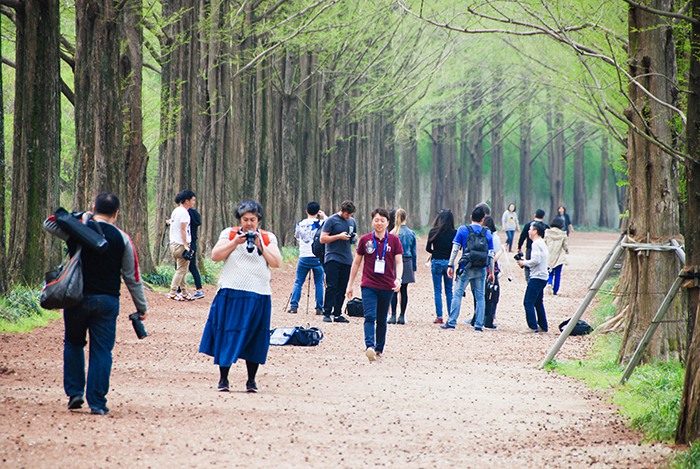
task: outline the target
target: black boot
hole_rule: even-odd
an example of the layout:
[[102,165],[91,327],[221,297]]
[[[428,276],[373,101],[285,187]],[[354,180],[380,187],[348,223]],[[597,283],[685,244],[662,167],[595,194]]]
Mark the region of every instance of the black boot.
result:
[[396,317],[395,313],[392,313],[387,322],[389,324],[396,324]]
[[402,325],[405,324],[405,318],[404,313],[401,313],[398,318],[397,323],[398,324]]

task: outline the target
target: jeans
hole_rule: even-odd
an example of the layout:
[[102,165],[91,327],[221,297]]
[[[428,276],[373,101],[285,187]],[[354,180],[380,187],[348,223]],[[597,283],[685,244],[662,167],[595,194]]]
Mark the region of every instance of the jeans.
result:
[[496,275],[493,283],[487,282],[485,294],[485,308],[484,325],[488,327],[493,327],[495,319],[497,306],[500,298],[500,285],[498,279]]
[[[383,352],[386,338],[387,322],[387,314],[394,292],[391,290],[383,290],[366,287],[361,287],[364,315],[364,330],[365,348],[372,347],[378,352]],[[375,322],[376,324],[376,337],[375,334]]]
[[507,237],[506,244],[508,247],[508,252],[512,252],[512,246],[514,239],[514,235],[515,231],[511,230],[507,230],[506,233]]
[[342,313],[342,309],[345,297],[345,293],[349,279],[351,267],[351,264],[344,264],[337,261],[329,261],[324,264],[324,268],[326,277],[326,288],[324,302],[324,315],[329,316],[332,314],[339,317]]
[[452,291],[453,287],[453,279],[449,278],[447,274],[447,267],[449,260],[435,259],[431,263],[431,269],[434,291],[434,299],[437,318],[442,318],[443,314],[442,295],[442,283],[444,283],[446,302],[448,313],[452,303],[453,295]]
[[315,290],[315,295],[316,309],[323,308],[324,300],[324,290],[323,286],[324,276],[324,270],[318,258],[314,257],[302,257],[298,260],[296,272],[296,277],[291,296],[290,305],[294,308],[298,307],[302,292],[302,289],[309,271],[313,271]]
[[472,292],[476,302],[475,313],[475,322],[474,327],[478,329],[483,328],[485,311],[485,294],[486,268],[470,268],[457,275],[455,289],[450,309],[449,319],[446,324],[454,327],[460,314],[461,302],[468,282],[471,286]]
[[560,285],[561,273],[564,264],[561,264],[550,270],[549,277],[547,283],[553,286],[553,293],[556,294],[558,293]]
[[537,330],[538,326],[545,332],[548,330],[548,325],[545,310],[543,303],[543,294],[547,281],[542,279],[530,278],[527,286],[523,303],[525,309],[527,325],[530,329]]
[[109,384],[112,365],[112,350],[115,344],[116,330],[116,322],[119,311],[119,297],[107,295],[87,295],[78,306],[64,310],[65,335],[64,340],[64,390],[69,397],[78,396],[83,396],[86,384],[85,373],[85,361],[84,348],[86,344],[86,333],[89,332],[89,360],[87,378],[87,387],[85,396],[90,408],[106,410],[106,395],[109,390]]

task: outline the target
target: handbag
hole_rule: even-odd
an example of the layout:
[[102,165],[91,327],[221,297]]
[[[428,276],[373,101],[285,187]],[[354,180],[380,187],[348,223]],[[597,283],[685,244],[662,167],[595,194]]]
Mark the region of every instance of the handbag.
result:
[[60,309],[70,308],[79,304],[83,298],[83,277],[81,259],[82,246],[78,245],[76,252],[66,263],[61,264],[58,268],[48,272],[45,275],[45,283],[40,294],[40,304],[43,309]]
[[351,317],[364,317],[364,311],[362,301],[363,299],[355,297],[350,300],[346,303],[345,313]]

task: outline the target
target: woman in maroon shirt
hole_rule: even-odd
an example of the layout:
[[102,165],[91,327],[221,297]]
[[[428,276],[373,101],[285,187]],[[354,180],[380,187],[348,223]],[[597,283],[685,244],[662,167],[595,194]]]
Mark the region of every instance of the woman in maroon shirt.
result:
[[362,236],[359,240],[355,258],[352,265],[346,295],[349,299],[353,297],[353,284],[359,269],[364,260],[361,285],[364,315],[364,332],[366,355],[370,362],[380,357],[384,349],[387,325],[387,315],[394,292],[400,289],[403,270],[402,256],[403,252],[402,244],[397,236],[389,233],[387,229],[389,222],[389,212],[382,208],[377,208],[372,213],[372,221],[373,231]]

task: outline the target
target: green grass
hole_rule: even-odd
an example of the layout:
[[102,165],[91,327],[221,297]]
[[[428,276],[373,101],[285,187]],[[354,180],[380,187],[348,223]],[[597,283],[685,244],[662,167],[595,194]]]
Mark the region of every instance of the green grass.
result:
[[[612,402],[619,407],[621,415],[628,419],[631,427],[643,432],[645,441],[659,441],[672,444],[675,434],[675,429],[680,409],[684,375],[684,364],[678,361],[664,362],[657,362],[637,367],[625,386],[619,383],[624,371],[624,366],[618,365],[617,360],[622,338],[620,334],[592,334],[593,345],[590,354],[586,359],[573,362],[553,362],[547,369],[580,379],[593,389],[606,391]],[[612,293],[617,279],[611,279],[604,284],[599,295],[599,301],[592,313],[594,328],[615,314],[614,297]],[[700,467],[700,443],[688,451],[678,454],[673,462],[673,467],[680,468]]]
[[44,326],[52,321],[61,317],[61,313],[56,311],[45,310],[40,307],[38,298],[39,296],[39,291],[25,286],[17,286],[10,291],[5,297],[0,298],[0,333],[5,333],[28,332],[38,327]]

